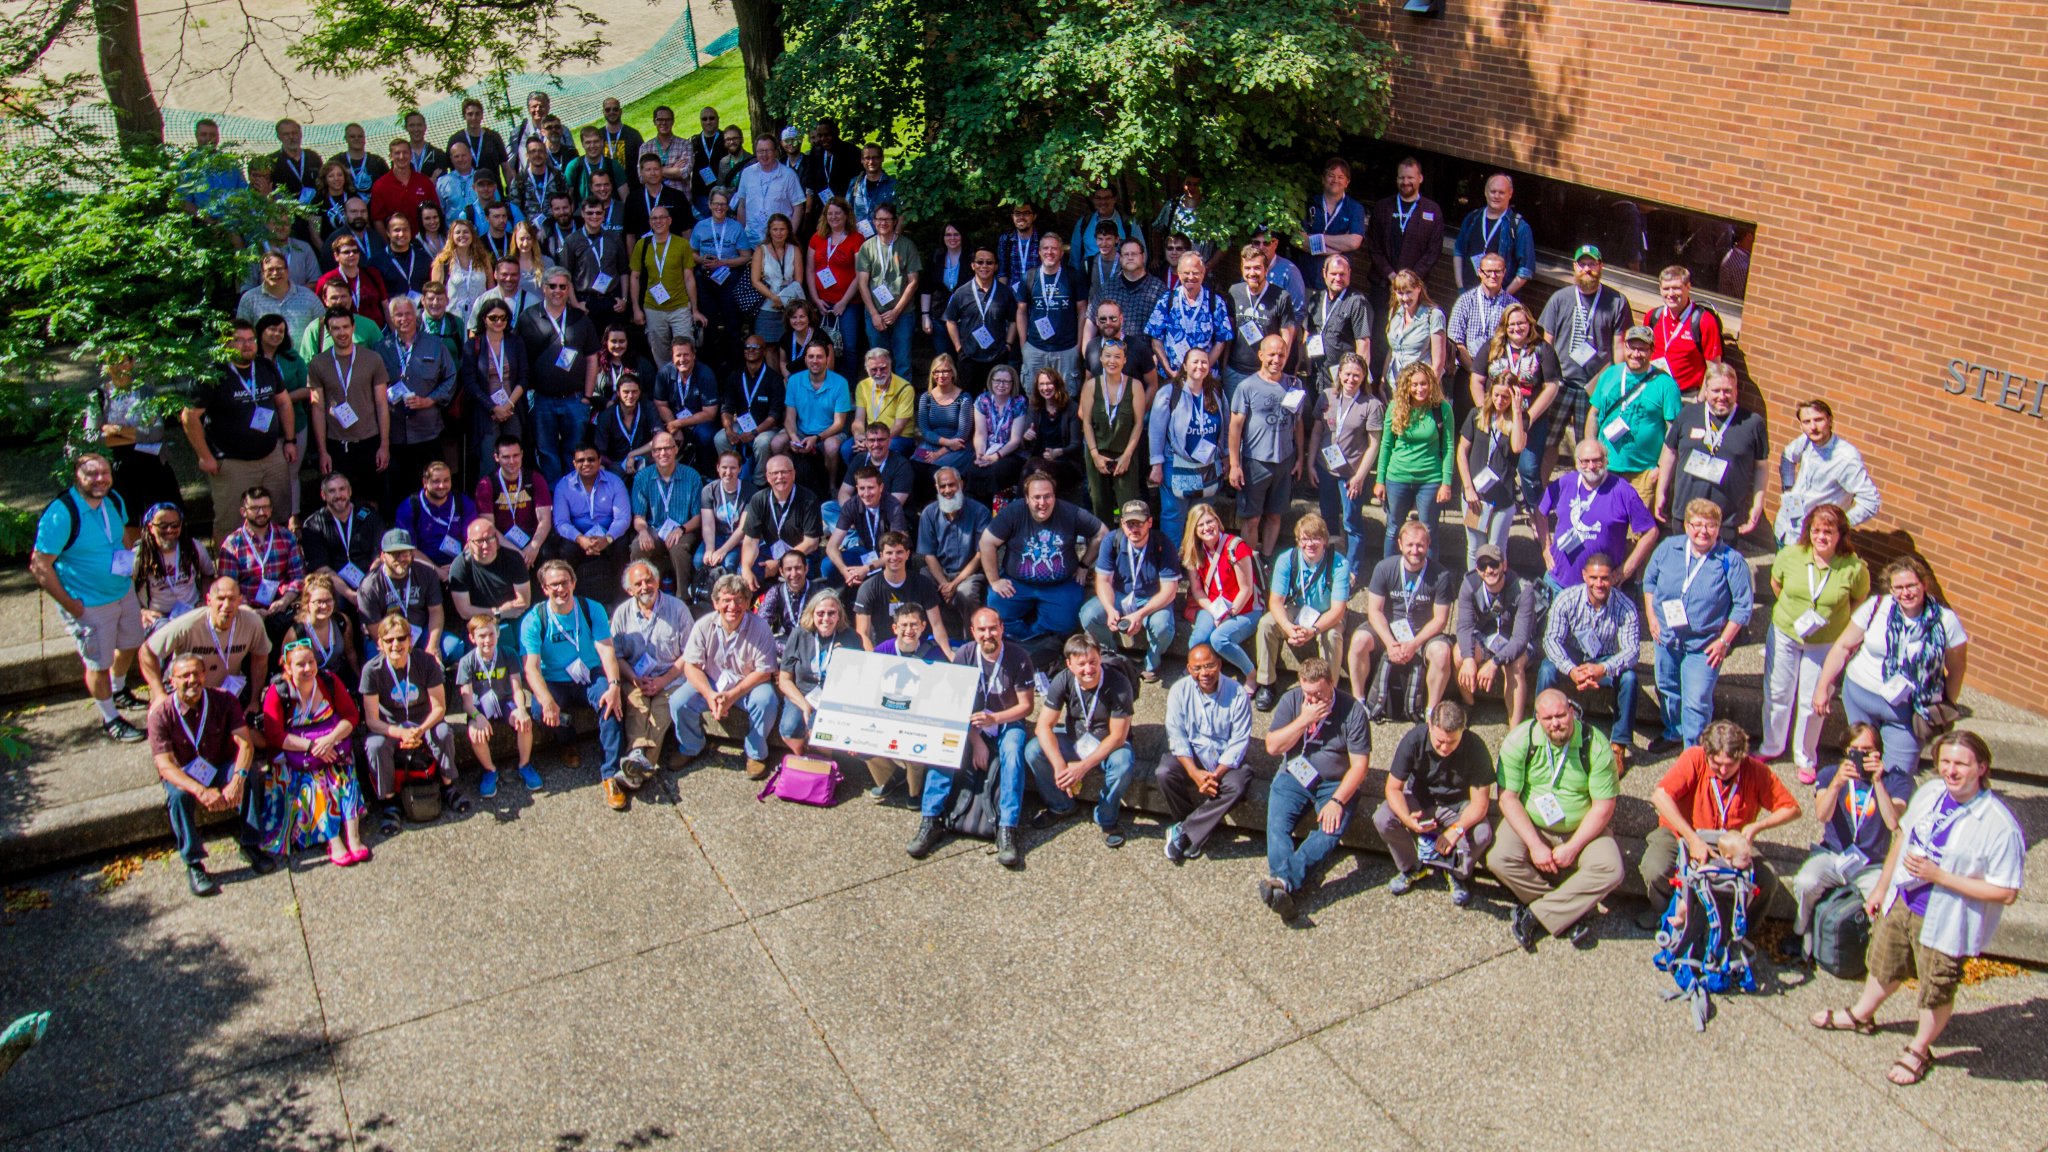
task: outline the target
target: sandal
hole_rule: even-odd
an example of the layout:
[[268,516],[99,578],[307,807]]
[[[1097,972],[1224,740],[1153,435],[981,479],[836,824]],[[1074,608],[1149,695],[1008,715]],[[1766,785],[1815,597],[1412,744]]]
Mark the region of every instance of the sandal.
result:
[[1852,1008],[1825,1009],[1810,1017],[1809,1022],[1813,1028],[1830,1031],[1852,1031],[1860,1035],[1874,1035],[1877,1030],[1874,1019],[1863,1019],[1855,1016]]
[[1936,1062],[1936,1057],[1930,1052],[1920,1052],[1909,1045],[1904,1048],[1887,1073],[1887,1080],[1895,1086],[1910,1086],[1920,1082]]

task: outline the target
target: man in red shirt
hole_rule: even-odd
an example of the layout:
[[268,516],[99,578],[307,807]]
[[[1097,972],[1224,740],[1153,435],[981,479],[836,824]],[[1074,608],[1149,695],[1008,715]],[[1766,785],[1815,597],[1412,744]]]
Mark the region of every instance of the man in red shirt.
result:
[[1661,366],[1673,377],[1685,399],[1697,398],[1707,362],[1723,360],[1722,330],[1719,315],[1709,306],[1693,301],[1690,272],[1684,266],[1672,265],[1660,272],[1660,294],[1664,303],[1647,314],[1644,322],[1654,330],[1653,366]]
[[1671,880],[1682,849],[1696,865],[1715,857],[1735,867],[1753,866],[1757,888],[1753,911],[1761,917],[1784,887],[1754,847],[1757,834],[1799,818],[1800,805],[1763,760],[1749,755],[1748,735],[1731,720],[1714,720],[1704,729],[1699,745],[1685,750],[1653,791],[1651,800],[1659,815],[1659,826],[1648,834],[1639,868],[1651,906],[1637,920],[1639,928],[1654,930],[1672,890]]
[[375,227],[383,234],[391,215],[399,213],[406,215],[417,231],[420,224],[421,205],[441,205],[432,179],[412,167],[412,146],[409,140],[399,137],[389,144],[389,170],[373,183],[370,196],[370,215]]

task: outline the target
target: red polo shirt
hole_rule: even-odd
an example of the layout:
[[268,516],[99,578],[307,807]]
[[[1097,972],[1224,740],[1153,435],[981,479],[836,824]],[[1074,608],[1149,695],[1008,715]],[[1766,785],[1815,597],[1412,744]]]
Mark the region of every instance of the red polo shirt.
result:
[[373,182],[369,205],[373,224],[381,225],[394,214],[405,213],[417,230],[420,224],[420,207],[430,204],[439,209],[440,203],[433,181],[414,169],[409,180],[402,183],[397,180],[395,172],[388,172]]
[[1706,362],[1723,360],[1722,330],[1718,316],[1714,311],[1695,302],[1675,313],[1667,306],[1659,305],[1645,319],[1654,332],[1653,357],[1663,359],[1682,394],[1692,395],[1703,382]]

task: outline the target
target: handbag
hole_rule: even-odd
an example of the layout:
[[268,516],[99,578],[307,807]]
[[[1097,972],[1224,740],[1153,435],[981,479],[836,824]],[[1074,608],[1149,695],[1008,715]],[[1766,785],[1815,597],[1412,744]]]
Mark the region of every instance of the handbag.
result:
[[832,807],[836,802],[836,793],[843,776],[835,761],[789,754],[785,756],[766,780],[756,800],[763,803],[771,794],[785,801],[820,807]]
[[1938,700],[1928,706],[1924,712],[1916,710],[1911,720],[1916,740],[1924,747],[1938,737],[1947,734],[1960,719],[1960,709],[1954,704],[1945,700]]

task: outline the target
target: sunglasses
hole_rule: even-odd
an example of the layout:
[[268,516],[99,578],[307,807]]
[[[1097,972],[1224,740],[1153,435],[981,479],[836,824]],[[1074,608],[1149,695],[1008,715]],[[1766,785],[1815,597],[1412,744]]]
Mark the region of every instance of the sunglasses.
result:
[[1490,572],[1495,571],[1501,568],[1501,563],[1497,561],[1487,560],[1479,560],[1475,566],[1477,571],[1484,572]]
[[306,638],[302,638],[285,643],[282,648],[282,652],[287,653],[301,649],[312,650],[314,646],[311,640]]

